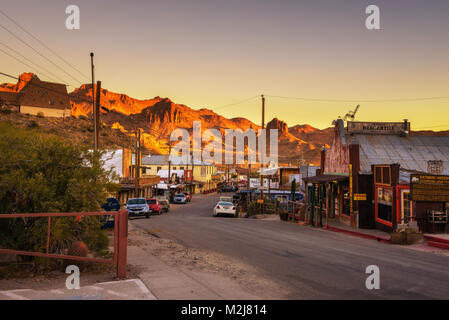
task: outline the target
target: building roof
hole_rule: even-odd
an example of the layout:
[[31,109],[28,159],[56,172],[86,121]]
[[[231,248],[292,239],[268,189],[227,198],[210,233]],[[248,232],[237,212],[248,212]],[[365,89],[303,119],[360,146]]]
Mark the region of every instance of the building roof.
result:
[[[192,156],[188,157],[174,156],[169,157],[169,155],[150,155],[142,158],[142,165],[168,165],[169,159],[170,158],[172,167],[174,165],[192,165]],[[205,166],[209,166],[214,165],[208,162],[194,160],[194,165],[197,166],[203,165]]]
[[[162,178],[168,178],[168,170],[164,170],[162,169],[157,172],[157,175]],[[184,177],[184,170],[170,170],[170,175],[176,174],[179,177]]]
[[321,175],[303,178],[304,181],[314,183],[322,183],[334,181],[343,181],[349,179],[349,177],[344,175],[335,175],[328,174],[324,175]]
[[449,174],[449,136],[419,136],[409,135],[405,136],[393,135],[357,134],[351,135],[345,134],[346,144],[359,144],[360,160],[361,173],[371,173],[371,165],[379,164],[400,164],[401,168],[413,171],[427,172],[429,160],[439,160],[443,161],[443,174]]

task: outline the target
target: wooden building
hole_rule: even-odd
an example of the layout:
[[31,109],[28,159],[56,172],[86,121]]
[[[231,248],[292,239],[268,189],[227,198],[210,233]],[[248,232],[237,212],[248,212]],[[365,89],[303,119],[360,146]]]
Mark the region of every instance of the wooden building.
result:
[[432,173],[432,163],[440,164],[439,174],[449,174],[449,136],[428,136],[411,134],[409,121],[388,123],[356,122],[348,122],[345,129],[343,120],[339,119],[333,122],[335,126],[331,148],[322,150],[320,172],[319,176],[303,179],[307,184],[307,196],[309,220],[315,224],[324,217],[338,221],[356,228],[376,228],[389,232],[395,230],[399,224],[407,221],[407,217],[415,217],[420,220],[420,227],[427,232],[424,215],[417,216],[417,212],[426,212],[433,208],[440,212],[449,209],[445,203],[434,204],[411,201],[410,184],[411,175],[419,173]]
[[42,115],[48,117],[59,117],[70,116],[71,110],[69,98],[65,84],[42,81],[35,75],[31,74],[25,74],[20,76],[18,84],[10,88],[1,88],[0,93],[0,107],[8,107],[21,113],[36,115]]

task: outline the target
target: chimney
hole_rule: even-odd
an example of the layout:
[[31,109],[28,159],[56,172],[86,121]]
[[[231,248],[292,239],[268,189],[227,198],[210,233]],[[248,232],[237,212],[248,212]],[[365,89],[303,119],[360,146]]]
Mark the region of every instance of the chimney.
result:
[[407,135],[409,134],[409,131],[410,125],[408,121],[408,119],[404,119],[404,134]]

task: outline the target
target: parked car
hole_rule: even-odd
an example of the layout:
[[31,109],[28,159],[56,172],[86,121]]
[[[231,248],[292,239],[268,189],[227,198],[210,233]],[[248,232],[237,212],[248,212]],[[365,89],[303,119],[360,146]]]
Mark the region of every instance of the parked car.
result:
[[190,202],[191,201],[191,197],[189,192],[183,192],[184,195],[185,193],[187,200],[187,202]]
[[238,189],[236,187],[231,185],[226,185],[228,186],[224,186],[221,188],[221,192],[236,192]]
[[119,211],[120,209],[120,205],[119,201],[115,198],[107,198],[106,202],[107,203],[103,204],[102,209],[105,211]]
[[[102,209],[107,212],[114,211],[119,211],[120,209],[120,205],[119,201],[115,198],[107,198],[106,203],[102,205]],[[114,226],[114,216],[112,215],[104,215],[101,220],[104,224],[103,223],[102,229],[109,228],[113,228]]]
[[177,193],[179,194],[175,194],[173,199],[173,203],[178,203],[185,204],[187,203],[187,199],[185,194],[181,193]]
[[214,206],[214,216],[221,216],[223,215],[236,217],[236,207],[232,202],[228,202],[220,201]]
[[149,198],[151,199],[147,199],[147,204],[148,204],[150,209],[152,213],[161,214],[162,214],[162,207],[160,204],[159,200],[155,198]]
[[227,196],[221,196],[219,200],[219,201],[226,202],[231,202],[232,204],[233,200],[233,197]]
[[144,216],[147,218],[151,217],[150,216],[151,210],[145,198],[129,198],[126,204],[126,208],[128,212],[128,216],[130,217],[139,216]]
[[169,212],[170,208],[170,205],[168,200],[164,199],[160,200],[159,199],[159,204],[160,204],[162,208],[161,210],[164,212]]

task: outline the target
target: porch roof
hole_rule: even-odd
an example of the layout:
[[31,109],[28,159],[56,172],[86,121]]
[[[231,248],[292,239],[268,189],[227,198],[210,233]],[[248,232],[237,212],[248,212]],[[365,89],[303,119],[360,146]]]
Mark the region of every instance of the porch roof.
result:
[[343,181],[349,179],[349,176],[341,175],[330,175],[325,174],[327,175],[321,175],[310,177],[303,178],[303,179],[306,182],[317,183],[323,183],[335,181]]

